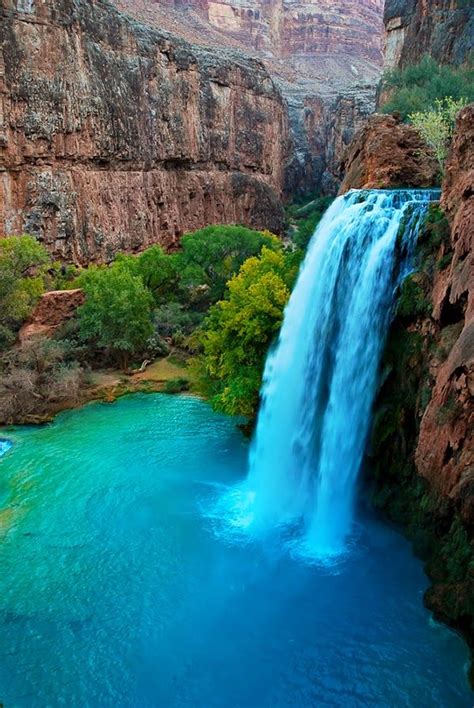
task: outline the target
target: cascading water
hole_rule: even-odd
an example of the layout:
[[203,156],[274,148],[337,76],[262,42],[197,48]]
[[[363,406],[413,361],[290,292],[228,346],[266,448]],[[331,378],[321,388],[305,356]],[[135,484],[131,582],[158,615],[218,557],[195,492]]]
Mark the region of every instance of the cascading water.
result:
[[440,195],[435,191],[413,190],[386,191],[351,191],[335,200],[314,235],[287,308],[278,342],[267,358],[256,435],[250,451],[250,468],[243,495],[237,493],[239,518],[232,523],[259,535],[282,525],[296,526],[301,530],[305,552],[318,558],[340,554],[351,530],[356,482],[366,443],[381,354],[391,314],[396,287],[408,271],[420,221],[430,202]]

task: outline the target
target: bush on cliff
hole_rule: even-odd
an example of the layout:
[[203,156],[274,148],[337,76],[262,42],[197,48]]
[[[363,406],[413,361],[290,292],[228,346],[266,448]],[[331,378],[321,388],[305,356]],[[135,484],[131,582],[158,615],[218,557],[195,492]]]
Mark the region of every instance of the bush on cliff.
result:
[[438,162],[440,175],[444,174],[444,169],[450,143],[454,133],[456,118],[459,112],[466,104],[466,99],[462,98],[457,100],[448,97],[443,100],[436,100],[434,109],[410,114],[408,118],[424,142],[427,147],[426,152],[427,155],[433,154]]
[[264,363],[269,346],[279,331],[283,316],[283,312],[297,274],[299,259],[295,254],[287,254],[264,247],[260,255],[247,260],[236,275],[228,282],[226,298],[212,307],[199,335],[202,353],[194,362],[201,392],[208,396],[214,408],[225,413],[253,418],[257,410]]
[[14,341],[16,333],[23,322],[29,315],[45,287],[45,282],[47,275],[47,267],[50,262],[49,256],[45,249],[32,236],[24,235],[4,238],[0,239],[0,350],[6,348]]
[[468,102],[474,101],[474,65],[471,60],[467,65],[459,67],[440,65],[431,57],[426,56],[417,64],[401,69],[390,70],[384,74],[382,82],[384,90],[388,92],[389,97],[381,110],[386,113],[399,112],[405,120],[412,113],[434,109],[436,100],[443,100],[449,97],[456,101],[464,99]]
[[86,295],[85,303],[78,310],[80,336],[85,341],[110,353],[122,369],[127,369],[130,356],[144,351],[147,340],[153,332],[152,321],[152,296],[145,287],[140,277],[132,274],[128,267],[122,265],[120,261],[108,268],[91,267],[79,276],[78,283],[84,290]]

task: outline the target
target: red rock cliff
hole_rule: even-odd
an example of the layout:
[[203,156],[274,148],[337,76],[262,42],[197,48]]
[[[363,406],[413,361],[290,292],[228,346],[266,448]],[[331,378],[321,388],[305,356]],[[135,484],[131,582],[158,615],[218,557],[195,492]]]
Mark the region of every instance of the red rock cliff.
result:
[[451,261],[447,267],[436,273],[433,290],[433,320],[442,332],[447,328],[452,334],[451,346],[447,348],[445,361],[440,365],[436,359],[432,362],[431,371],[434,383],[431,398],[423,415],[416,453],[416,463],[418,471],[438,493],[452,499],[458,507],[463,519],[474,531],[474,146],[474,104],[460,112],[446,171],[441,202],[451,226]]
[[285,185],[288,194],[318,190],[336,192],[338,183],[337,164],[354,133],[374,110],[376,89],[380,73],[383,0],[361,0],[354,2],[338,0],[184,0],[113,0],[118,7],[151,24],[177,33],[194,42],[212,46],[237,47],[261,58],[280,87],[288,102],[294,149],[286,174]]
[[237,222],[278,231],[283,223],[279,198],[288,148],[287,116],[284,101],[262,64],[239,53],[208,51],[124,17],[106,1],[72,0],[0,0],[0,235],[26,231],[39,237],[56,257],[79,263],[109,260],[119,250],[136,251],[156,242],[173,247],[183,232],[216,222]]
[[360,0],[353,2],[337,0],[248,0],[244,3],[239,0],[168,0],[158,3],[151,0],[119,0],[124,6],[133,7],[152,12],[153,5],[164,6],[183,12],[193,11],[214,29],[232,37],[249,47],[265,51],[275,56],[292,57],[298,54],[326,55],[330,54],[350,56],[380,61],[381,37],[374,29],[379,26],[383,9],[383,0]]
[[385,64],[387,68],[410,65],[418,62],[423,54],[429,54],[442,63],[460,64],[467,60],[474,47],[474,6],[470,0],[386,0],[384,20],[386,32],[385,43]]
[[412,126],[400,122],[395,116],[389,115],[374,114],[356,134],[341,164],[343,179],[339,193],[343,194],[350,189],[378,189],[408,187],[431,187],[436,184],[438,169],[436,161],[425,154],[423,142]]
[[[416,271],[403,282],[397,313],[391,327],[384,359],[384,374],[375,411],[372,441],[372,465],[375,503],[405,528],[417,552],[426,562],[426,569],[432,583],[425,595],[425,602],[438,618],[455,627],[464,634],[474,654],[474,258],[474,104],[460,112],[448,162],[440,200],[443,211],[434,205],[420,229],[415,261]],[[471,676],[474,686],[474,663]]]

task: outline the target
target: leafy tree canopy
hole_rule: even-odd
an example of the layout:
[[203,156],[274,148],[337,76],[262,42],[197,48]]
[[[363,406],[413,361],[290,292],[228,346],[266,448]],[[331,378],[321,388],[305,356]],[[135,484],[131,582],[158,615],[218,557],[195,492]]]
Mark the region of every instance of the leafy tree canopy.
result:
[[177,296],[179,279],[179,266],[176,254],[166,254],[159,245],[154,245],[137,256],[120,254],[116,257],[115,262],[121,269],[126,269],[133,275],[141,278],[143,284],[151,293],[156,304],[159,305]]
[[203,353],[196,361],[196,367],[202,391],[209,396],[214,408],[229,414],[253,417],[257,411],[264,361],[269,347],[279,330],[283,316],[283,312],[298,270],[298,257],[293,254],[286,255],[281,251],[274,251],[267,247],[263,247],[261,254],[250,258],[243,264],[238,274],[229,281],[225,300],[219,302],[211,308],[200,336]]
[[15,335],[21,324],[30,314],[39,297],[44,290],[47,267],[50,262],[49,255],[40,243],[30,235],[12,236],[0,239],[0,349],[7,347],[14,340]]
[[108,268],[90,267],[78,277],[78,285],[84,289],[86,296],[85,303],[78,310],[80,334],[84,340],[93,341],[97,346],[110,350],[124,370],[128,366],[129,356],[142,350],[153,330],[151,317],[153,300],[150,292],[146,289],[140,276],[134,275],[128,261],[118,261]]
[[281,248],[281,243],[277,237],[267,231],[261,232],[241,226],[233,226],[217,225],[207,227],[192,233],[184,235],[181,241],[181,251],[176,254],[180,276],[181,289],[188,292],[188,296],[201,302],[205,306],[215,302],[223,297],[227,281],[235,274],[246,259],[259,253],[264,245],[272,249]]
[[410,114],[435,109],[437,100],[443,100],[449,97],[456,101],[464,99],[468,102],[474,101],[474,64],[472,60],[463,66],[459,67],[440,65],[431,57],[426,54],[418,64],[401,69],[390,70],[383,75],[383,88],[389,93],[389,98],[382,108],[382,112],[389,113],[396,111],[400,112],[403,118],[407,119]]

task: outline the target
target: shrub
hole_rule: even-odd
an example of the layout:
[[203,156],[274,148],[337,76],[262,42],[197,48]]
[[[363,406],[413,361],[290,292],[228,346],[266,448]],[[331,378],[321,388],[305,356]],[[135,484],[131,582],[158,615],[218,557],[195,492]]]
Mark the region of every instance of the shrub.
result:
[[427,147],[427,154],[433,154],[438,163],[441,176],[443,173],[450,142],[454,132],[456,116],[461,109],[466,103],[466,99],[460,99],[456,101],[450,97],[443,100],[436,100],[434,110],[418,112],[409,115],[408,117],[413,126],[423,140]]
[[188,391],[190,386],[188,379],[181,377],[179,378],[171,379],[166,382],[164,387],[163,392],[169,394],[174,394],[182,392]]
[[169,302],[162,305],[156,309],[153,316],[156,332],[162,337],[173,339],[177,336],[186,335],[190,334],[195,328],[202,321],[203,315],[186,309],[184,305],[178,302]]
[[83,370],[75,358],[75,348],[67,341],[60,342],[43,337],[29,339],[20,347],[8,353],[2,363],[2,375],[0,379],[0,419],[5,422],[21,421],[33,413],[44,413],[49,404],[63,400],[67,400],[74,403],[78,398],[83,378]]
[[432,57],[426,56],[417,64],[401,69],[390,70],[384,74],[382,81],[383,88],[389,93],[389,98],[382,108],[382,112],[389,113],[398,111],[404,119],[408,119],[409,114],[434,109],[436,100],[443,100],[449,97],[456,101],[464,98],[468,102],[474,101],[474,72],[472,60],[466,66],[458,67],[439,65]]

